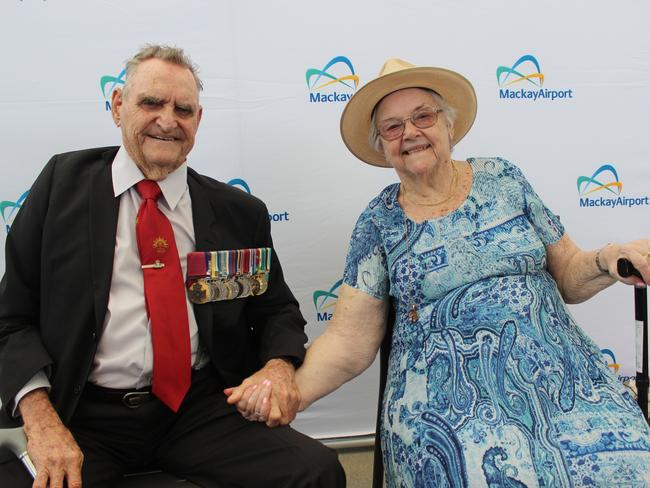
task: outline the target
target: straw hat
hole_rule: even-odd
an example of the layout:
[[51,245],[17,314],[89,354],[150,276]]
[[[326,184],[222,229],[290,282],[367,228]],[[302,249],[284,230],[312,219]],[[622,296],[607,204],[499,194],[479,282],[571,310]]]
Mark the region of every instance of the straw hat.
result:
[[369,164],[377,166],[390,167],[383,154],[375,150],[368,141],[370,130],[372,113],[377,103],[387,95],[400,89],[418,87],[431,89],[438,93],[457,113],[452,140],[452,146],[460,141],[470,129],[475,119],[477,108],[476,94],[470,82],[460,74],[443,68],[431,67],[417,67],[403,60],[395,58],[386,61],[379,73],[378,77],[364,85],[348,102],[341,117],[340,128],[343,140],[348,148],[356,157]]

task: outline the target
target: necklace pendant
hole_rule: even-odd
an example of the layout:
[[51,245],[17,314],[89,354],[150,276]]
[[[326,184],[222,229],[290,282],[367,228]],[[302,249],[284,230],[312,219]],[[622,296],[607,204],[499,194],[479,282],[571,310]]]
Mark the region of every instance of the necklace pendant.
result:
[[415,304],[412,304],[410,309],[407,315],[409,319],[412,323],[416,323],[419,319],[419,317]]

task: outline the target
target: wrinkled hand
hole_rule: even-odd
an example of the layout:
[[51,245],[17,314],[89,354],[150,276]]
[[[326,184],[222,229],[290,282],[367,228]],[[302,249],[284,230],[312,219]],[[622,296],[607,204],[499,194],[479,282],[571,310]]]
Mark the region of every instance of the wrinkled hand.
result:
[[[640,239],[623,244],[610,244],[602,248],[600,256],[601,262],[603,261],[611,276],[624,283],[635,285],[641,285],[645,281],[646,284],[650,283],[650,239]],[[644,280],[634,276],[625,279],[618,274],[617,267],[618,259],[623,258],[627,258],[641,274]]]
[[83,455],[71,433],[63,424],[50,402],[46,392],[42,390],[35,390],[23,398],[19,404],[20,411],[24,421],[24,428],[27,438],[27,452],[35,466],[37,474],[33,484],[33,488],[63,488],[65,480],[68,488],[78,488],[82,487],[81,468],[83,461]]
[[260,370],[246,379],[238,386],[225,389],[224,393],[228,396],[227,402],[232,405],[236,405],[239,412],[246,418],[250,420],[265,422],[267,426],[272,427],[289,424],[295,417],[301,400],[300,393],[295,382],[295,370],[292,364],[282,359],[272,359]]

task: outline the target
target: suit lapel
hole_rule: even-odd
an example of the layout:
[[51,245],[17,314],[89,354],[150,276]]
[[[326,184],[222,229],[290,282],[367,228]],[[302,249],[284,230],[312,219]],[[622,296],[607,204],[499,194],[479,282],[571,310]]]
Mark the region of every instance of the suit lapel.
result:
[[[219,237],[215,215],[211,202],[205,190],[191,173],[188,167],[188,184],[192,205],[192,215],[194,228],[195,242],[195,250],[203,252],[219,249]],[[213,342],[213,309],[212,304],[206,304],[202,305],[194,305],[193,307],[202,342],[209,347]]]
[[89,206],[89,227],[91,247],[91,262],[94,290],[94,303],[96,323],[96,330],[99,336],[101,332],[107,308],[111,282],[119,206],[119,198],[115,198],[112,184],[111,165],[118,149],[112,149],[102,154],[104,163],[93,176],[90,183]]
[[212,207],[211,201],[203,188],[190,173],[188,175],[188,184],[192,205],[192,214],[196,246],[196,251],[212,251],[218,248],[219,243],[218,226],[215,217],[215,213]]

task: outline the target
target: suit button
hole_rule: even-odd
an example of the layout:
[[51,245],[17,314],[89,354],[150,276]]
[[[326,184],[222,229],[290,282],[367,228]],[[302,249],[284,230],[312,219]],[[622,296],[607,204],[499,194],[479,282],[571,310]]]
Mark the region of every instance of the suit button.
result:
[[93,332],[91,336],[93,341],[96,341],[97,336],[95,332]]
[[74,386],[73,390],[75,395],[79,395],[81,392],[81,385],[78,384]]

